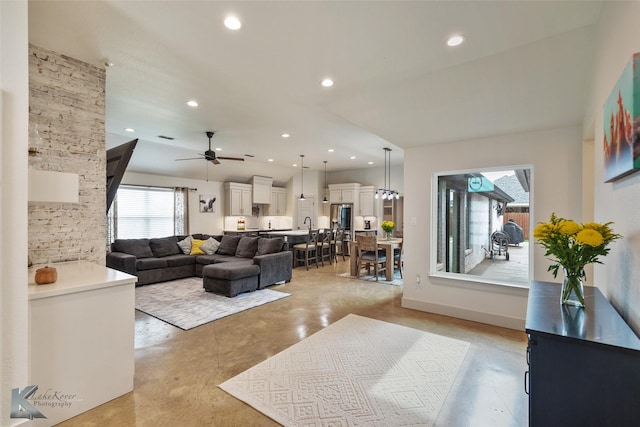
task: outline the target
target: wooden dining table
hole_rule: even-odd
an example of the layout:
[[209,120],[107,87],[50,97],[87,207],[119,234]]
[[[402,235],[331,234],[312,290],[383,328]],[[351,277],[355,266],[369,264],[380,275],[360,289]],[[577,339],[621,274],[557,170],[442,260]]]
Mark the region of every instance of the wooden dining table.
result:
[[[393,281],[394,265],[394,249],[398,248],[402,245],[403,239],[401,238],[393,238],[389,240],[385,238],[378,238],[377,240],[378,248],[385,249],[385,251],[387,262],[387,267],[385,271],[386,279],[388,281]],[[359,253],[357,241],[349,241],[350,259],[350,276],[358,276],[358,261],[357,257]]]

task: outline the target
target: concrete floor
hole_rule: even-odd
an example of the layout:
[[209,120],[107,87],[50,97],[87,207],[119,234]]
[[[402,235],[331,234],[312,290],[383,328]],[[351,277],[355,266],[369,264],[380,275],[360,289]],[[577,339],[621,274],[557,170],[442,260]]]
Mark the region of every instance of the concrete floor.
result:
[[525,367],[526,335],[522,332],[401,308],[402,287],[338,277],[348,271],[349,260],[321,268],[295,268],[291,283],[270,287],[275,290],[291,293],[290,297],[212,322],[188,331],[184,331],[136,311],[136,363],[134,391],[65,422],[61,426],[277,426],[274,421],[218,388],[217,385],[318,331],[350,313],[386,321],[470,342],[471,346],[453,387],[437,419],[436,426],[467,426],[491,427],[528,425],[528,403],[523,384]]

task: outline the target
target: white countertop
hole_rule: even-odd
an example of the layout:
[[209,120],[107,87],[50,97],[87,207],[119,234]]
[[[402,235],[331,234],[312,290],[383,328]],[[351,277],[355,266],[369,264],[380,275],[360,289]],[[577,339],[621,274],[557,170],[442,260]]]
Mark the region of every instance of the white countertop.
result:
[[33,300],[114,286],[133,284],[137,281],[137,277],[123,272],[85,261],[73,261],[67,262],[50,264],[48,265],[57,269],[57,281],[51,284],[39,285],[35,283],[35,273],[37,269],[45,265],[35,266],[28,269],[29,274],[28,293],[29,300]]
[[275,231],[269,232],[269,235],[283,236],[292,235],[300,236],[301,235],[308,235],[310,231],[306,230],[290,230],[288,231]]

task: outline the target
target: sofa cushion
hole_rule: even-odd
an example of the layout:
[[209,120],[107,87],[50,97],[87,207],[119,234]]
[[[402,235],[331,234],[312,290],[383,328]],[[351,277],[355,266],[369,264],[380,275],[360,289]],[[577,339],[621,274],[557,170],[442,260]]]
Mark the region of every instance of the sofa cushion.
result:
[[258,246],[257,250],[256,255],[262,255],[280,252],[284,243],[284,237],[279,237],[277,238],[259,238],[258,242]]
[[236,254],[236,250],[239,242],[242,236],[236,236],[224,235],[221,241],[216,253],[222,255],[229,255],[233,256]]
[[138,271],[164,268],[168,267],[167,266],[166,256],[162,258],[147,258],[137,259],[136,264],[136,268]]
[[215,261],[215,263],[221,263],[236,262],[253,263],[253,258],[246,258],[234,256],[219,256]]
[[258,247],[258,243],[259,237],[249,237],[243,236],[239,241],[235,255],[236,257],[245,258],[253,258],[257,251]]
[[201,246],[207,241],[198,239],[192,238],[191,243],[191,248],[190,255],[204,255],[205,253],[201,248]]
[[182,254],[181,250],[177,243],[178,239],[174,236],[162,238],[150,238],[149,245],[155,257],[162,257],[171,255]]
[[196,261],[196,257],[186,255],[182,254],[172,255],[163,258],[167,263],[167,267],[174,267],[186,265],[194,265]]
[[125,253],[136,256],[138,258],[149,258],[154,256],[154,255],[149,245],[150,242],[149,239],[116,239],[113,244],[113,251]]
[[207,255],[211,255],[215,254],[217,250],[220,245],[220,242],[215,239],[216,238],[211,237],[199,248]]
[[191,252],[191,242],[192,238],[191,236],[187,236],[182,240],[178,241],[178,245],[182,251],[184,255],[189,255]]

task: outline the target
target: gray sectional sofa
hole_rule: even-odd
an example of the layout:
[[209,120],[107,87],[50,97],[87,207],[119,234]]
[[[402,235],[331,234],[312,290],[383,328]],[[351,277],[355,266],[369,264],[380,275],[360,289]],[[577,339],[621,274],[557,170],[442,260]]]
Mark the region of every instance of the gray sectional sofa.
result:
[[144,285],[194,276],[202,277],[202,270],[207,265],[232,262],[259,266],[258,289],[262,289],[273,284],[290,281],[292,277],[292,256],[287,243],[283,238],[270,238],[239,236],[213,236],[194,233],[191,238],[201,240],[215,239],[219,244],[215,253],[190,255],[184,241],[189,236],[172,236],[163,238],[141,239],[116,239],[106,257],[106,266],[138,277],[137,285]]

